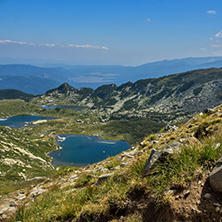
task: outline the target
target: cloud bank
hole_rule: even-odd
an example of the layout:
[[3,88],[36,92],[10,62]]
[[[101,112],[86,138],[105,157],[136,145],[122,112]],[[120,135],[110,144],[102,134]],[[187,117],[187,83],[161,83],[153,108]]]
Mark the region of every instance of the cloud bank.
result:
[[35,46],[48,47],[52,48],[52,47],[69,48],[75,48],[79,49],[77,48],[90,49],[96,49],[109,50],[109,48],[105,46],[96,46],[87,44],[85,45],[67,44],[69,45],[59,45],[44,43],[38,43],[40,44],[25,42],[9,40],[0,40],[0,44],[13,44],[20,45]]

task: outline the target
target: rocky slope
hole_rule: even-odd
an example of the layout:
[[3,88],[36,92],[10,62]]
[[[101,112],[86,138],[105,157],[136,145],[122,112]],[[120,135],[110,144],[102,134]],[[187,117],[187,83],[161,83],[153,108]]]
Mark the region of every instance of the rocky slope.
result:
[[222,95],[221,91],[222,87],[222,69],[216,68],[209,69],[197,70],[184,73],[176,74],[155,79],[148,79],[140,80],[134,83],[130,82],[123,84],[118,87],[114,84],[100,86],[95,90],[88,88],[84,88],[76,89],[65,83],[58,88],[47,91],[46,94],[40,96],[33,99],[34,103],[44,104],[51,101],[56,104],[69,104],[84,105],[88,107],[91,112],[101,116],[102,120],[141,117],[145,117],[156,121],[169,122],[179,121],[185,117],[189,117],[191,113],[199,112],[208,107],[216,106],[222,102]]
[[[12,221],[110,221],[114,222],[147,221],[165,221],[169,222],[180,221],[222,221],[222,204],[221,193],[216,190],[213,190],[209,181],[209,175],[222,153],[222,140],[221,136],[222,128],[222,107],[218,107],[212,110],[208,109],[206,113],[200,113],[183,125],[179,127],[168,127],[169,131],[151,135],[144,139],[140,144],[128,151],[116,156],[103,161],[83,168],[60,170],[54,178],[49,178],[36,186],[21,190],[7,196],[1,197],[0,214],[2,219],[6,219],[12,213],[13,217]],[[143,176],[144,170],[147,160],[154,149],[158,150],[158,152],[165,153],[159,160],[151,160],[152,164],[147,164],[151,166],[145,176]]]

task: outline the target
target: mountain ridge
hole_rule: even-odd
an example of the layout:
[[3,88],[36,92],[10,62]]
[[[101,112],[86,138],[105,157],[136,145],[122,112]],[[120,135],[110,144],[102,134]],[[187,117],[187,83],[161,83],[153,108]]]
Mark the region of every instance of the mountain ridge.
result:
[[181,116],[188,116],[192,113],[199,112],[208,107],[216,106],[222,102],[222,69],[218,68],[212,68],[210,69],[203,69],[165,76],[158,78],[150,78],[136,81],[135,83],[129,82],[123,84],[119,86],[112,84],[103,85],[94,90],[90,88],[83,88],[77,89],[67,84],[65,88],[64,83],[62,92],[59,87],[48,91],[44,94],[33,99],[33,102],[41,104],[45,104],[49,99],[54,101],[55,104],[83,105],[88,107],[90,112],[102,115],[104,120],[113,119],[118,119],[136,117],[146,117],[155,120],[167,122],[172,120],[177,122]]
[[[0,89],[5,89],[12,88],[36,95],[45,93],[50,88],[54,88],[64,82],[67,82],[77,88],[87,87],[95,89],[104,84],[115,84],[119,86],[125,82],[130,81],[134,82],[140,79],[155,78],[163,76],[197,69],[214,67],[217,68],[222,67],[222,57],[211,57],[195,58],[191,57],[191,58],[168,60],[159,61],[145,64],[133,67],[131,66],[109,65],[106,66],[102,65],[87,66],[81,65],[71,66],[64,65],[60,67],[41,67],[30,65],[21,65],[17,64],[11,65],[0,65]],[[23,83],[17,79],[26,78],[28,77],[33,80]],[[38,80],[37,88],[34,82],[35,77]],[[21,84],[14,84],[19,81]],[[50,83],[52,87],[48,87]],[[30,87],[26,86],[30,84]]]

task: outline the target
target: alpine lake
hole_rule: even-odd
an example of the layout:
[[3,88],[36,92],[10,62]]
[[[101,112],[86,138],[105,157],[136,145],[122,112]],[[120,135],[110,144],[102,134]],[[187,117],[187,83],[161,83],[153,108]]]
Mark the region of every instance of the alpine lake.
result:
[[[48,155],[53,158],[52,165],[59,166],[64,166],[62,165],[71,166],[84,166],[98,162],[99,162],[109,157],[114,156],[122,152],[131,148],[131,147],[128,143],[123,141],[105,140],[99,138],[95,136],[81,135],[75,135],[72,134],[68,135],[59,135],[55,138],[58,145],[61,149],[50,152]],[[50,120],[56,118],[50,117],[46,117],[31,115],[21,115],[17,116],[13,116],[8,118],[0,118],[0,126],[7,126],[11,128],[20,128],[24,126],[36,126],[29,122],[36,121],[35,124],[38,124],[38,121]]]

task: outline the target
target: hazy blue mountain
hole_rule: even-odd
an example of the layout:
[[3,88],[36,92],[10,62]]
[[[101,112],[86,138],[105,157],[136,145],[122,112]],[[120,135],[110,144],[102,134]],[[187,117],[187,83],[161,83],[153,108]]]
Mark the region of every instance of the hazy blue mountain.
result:
[[47,91],[49,88],[56,87],[60,84],[59,82],[49,79],[45,79],[34,76],[0,76],[0,89],[16,89],[22,91],[26,93],[35,95],[40,94]]
[[56,87],[64,82],[68,83],[76,88],[86,87],[95,89],[104,84],[115,84],[118,86],[126,82],[130,81],[134,82],[141,79],[155,78],[176,73],[185,72],[191,70],[216,67],[217,68],[222,67],[222,57],[206,57],[202,58],[190,58],[170,60],[166,60],[144,64],[140,66],[130,67],[115,65],[104,66],[94,65],[90,66],[84,65],[64,65],[60,64],[61,67],[41,67],[29,65],[0,65],[0,89],[6,89],[11,88],[20,90],[35,95],[44,93],[49,89]]

